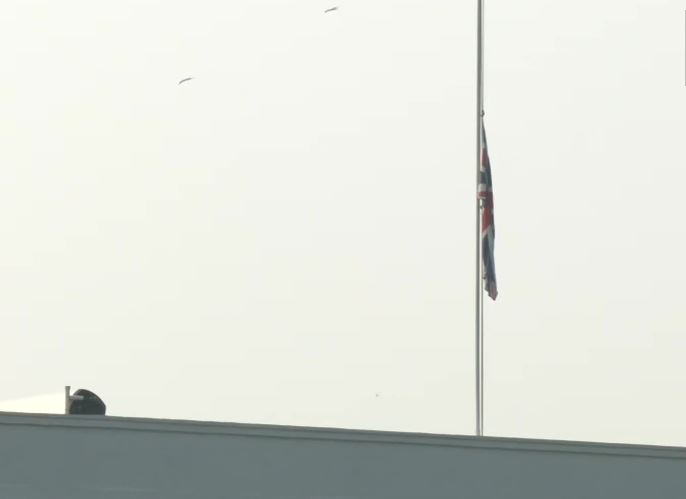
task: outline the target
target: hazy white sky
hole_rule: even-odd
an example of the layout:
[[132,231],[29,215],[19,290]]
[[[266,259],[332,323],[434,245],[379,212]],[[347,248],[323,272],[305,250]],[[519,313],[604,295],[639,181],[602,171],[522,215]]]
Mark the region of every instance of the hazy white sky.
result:
[[[326,0],[183,0],[6,0],[0,22],[3,68],[0,129],[0,309],[2,398],[56,402],[64,384],[93,389],[105,399],[109,414],[472,434],[474,427],[473,307],[475,2],[438,0],[338,0],[339,12],[324,15]],[[574,2],[487,0],[486,119],[495,185],[496,255],[500,297],[486,307],[486,434],[493,435],[636,442],[686,445],[686,314],[682,302],[686,246],[684,184],[686,107],[683,0],[581,0]]]

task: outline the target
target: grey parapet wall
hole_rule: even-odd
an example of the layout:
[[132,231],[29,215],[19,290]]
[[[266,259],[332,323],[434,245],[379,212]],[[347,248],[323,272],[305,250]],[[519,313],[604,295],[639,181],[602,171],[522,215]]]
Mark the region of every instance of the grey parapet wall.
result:
[[434,499],[498,499],[602,499],[686,499],[686,449],[680,448],[403,433],[91,416],[39,415],[0,413],[0,498],[15,499],[165,499],[182,498],[205,499],[235,498],[240,499]]

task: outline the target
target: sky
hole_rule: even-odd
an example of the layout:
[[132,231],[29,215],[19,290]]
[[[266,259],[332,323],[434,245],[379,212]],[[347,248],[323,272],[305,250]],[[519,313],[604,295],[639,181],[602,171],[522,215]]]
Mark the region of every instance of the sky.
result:
[[[321,0],[118,0],[6,0],[0,22],[4,77],[0,81],[0,225],[3,243],[0,247],[0,409],[60,413],[63,385],[92,389],[104,399],[111,415],[468,434],[475,429],[474,378],[475,3],[440,0],[338,0],[338,12],[322,13],[337,2]],[[686,109],[685,3],[672,0],[581,0],[573,2],[487,0],[486,11],[485,117],[494,181],[498,301],[485,304],[485,435],[640,443],[686,446],[686,322],[681,287],[686,278],[684,202]]]

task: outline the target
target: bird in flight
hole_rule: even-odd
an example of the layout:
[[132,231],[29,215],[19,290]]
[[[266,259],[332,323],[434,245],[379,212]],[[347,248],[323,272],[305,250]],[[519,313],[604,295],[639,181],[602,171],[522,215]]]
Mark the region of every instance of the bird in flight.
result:
[[189,77],[185,78],[179,81],[178,84],[179,85],[183,84],[185,82],[189,81],[193,79],[193,77]]
[[336,11],[338,10],[338,6],[334,6],[334,7],[329,8],[324,11],[324,13],[328,13],[331,12]]

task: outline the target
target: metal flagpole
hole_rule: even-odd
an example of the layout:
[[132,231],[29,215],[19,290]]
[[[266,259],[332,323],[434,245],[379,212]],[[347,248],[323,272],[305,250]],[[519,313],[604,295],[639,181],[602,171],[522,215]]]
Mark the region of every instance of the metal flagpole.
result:
[[477,123],[477,134],[476,197],[476,250],[475,295],[475,322],[476,344],[476,436],[483,436],[483,306],[482,265],[482,243],[481,216],[482,204],[478,194],[480,179],[482,144],[483,96],[483,0],[477,0],[478,4],[477,11]]

